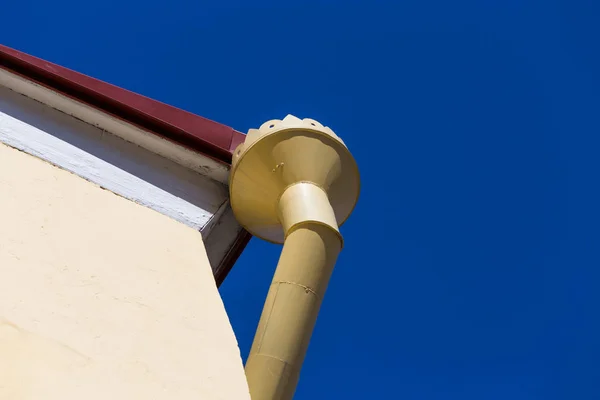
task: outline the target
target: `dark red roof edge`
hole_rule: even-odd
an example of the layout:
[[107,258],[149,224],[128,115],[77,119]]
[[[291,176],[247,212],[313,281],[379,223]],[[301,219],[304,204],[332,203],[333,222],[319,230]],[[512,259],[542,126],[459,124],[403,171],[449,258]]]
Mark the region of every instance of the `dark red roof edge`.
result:
[[0,66],[49,88],[163,137],[225,163],[230,164],[233,150],[237,144],[243,141],[243,134],[227,126],[110,84],[4,46],[0,44]]
[[[10,48],[0,44],[0,67],[106,113],[133,124],[150,132],[203,154],[226,164],[231,164],[232,154],[236,146],[244,140],[244,134],[227,126],[124,89]],[[245,247],[252,235],[243,229],[238,235],[233,245],[218,267],[216,277],[217,285],[220,285]]]

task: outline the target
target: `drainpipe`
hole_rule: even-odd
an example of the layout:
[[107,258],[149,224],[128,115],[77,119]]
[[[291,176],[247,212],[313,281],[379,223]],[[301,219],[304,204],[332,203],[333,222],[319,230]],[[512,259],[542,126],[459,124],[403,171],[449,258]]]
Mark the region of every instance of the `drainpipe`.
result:
[[358,199],[360,182],[356,163],[341,139],[330,129],[311,119],[301,120],[289,114],[284,120],[269,120],[258,129],[250,129],[244,142],[234,152],[230,182],[230,195],[232,208],[240,224],[255,236],[271,242],[284,244],[278,265],[272,281],[245,369],[252,400],[270,400],[291,399],[294,394],[304,358],[326,288],[343,241],[338,228],[350,215]]

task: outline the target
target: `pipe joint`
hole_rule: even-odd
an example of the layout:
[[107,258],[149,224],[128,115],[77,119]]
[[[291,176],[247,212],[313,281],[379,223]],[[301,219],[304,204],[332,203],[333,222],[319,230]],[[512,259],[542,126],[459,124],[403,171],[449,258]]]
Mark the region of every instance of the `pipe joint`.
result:
[[339,230],[334,211],[329,201],[327,193],[319,186],[311,182],[298,182],[286,188],[279,200],[278,208],[279,210],[279,216],[284,232],[286,238],[292,230],[307,223],[314,223],[326,226],[337,233],[339,236]]

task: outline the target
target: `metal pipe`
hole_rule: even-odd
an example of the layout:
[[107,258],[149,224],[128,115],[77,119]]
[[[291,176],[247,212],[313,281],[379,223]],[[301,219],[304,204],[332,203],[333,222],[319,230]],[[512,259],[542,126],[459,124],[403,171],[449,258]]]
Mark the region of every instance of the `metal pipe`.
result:
[[271,284],[246,366],[246,373],[252,400],[285,400],[293,398],[303,362],[322,301],[333,269],[343,243],[338,227],[347,219],[357,201],[360,183],[355,162],[343,143],[331,130],[315,121],[288,116],[283,121],[275,120],[266,123],[258,130],[250,130],[245,141],[235,152],[230,180],[231,204],[238,221],[253,234],[267,240],[284,244],[277,268]]
[[[280,259],[270,287],[246,367],[248,383],[253,399],[291,399],[295,390],[304,358],[317,317],[319,309],[342,243],[333,211],[323,190],[311,184],[301,183],[286,190],[280,202],[283,226],[289,226]],[[289,191],[304,192],[300,197],[295,193],[289,195]],[[322,222],[333,218],[333,226]]]

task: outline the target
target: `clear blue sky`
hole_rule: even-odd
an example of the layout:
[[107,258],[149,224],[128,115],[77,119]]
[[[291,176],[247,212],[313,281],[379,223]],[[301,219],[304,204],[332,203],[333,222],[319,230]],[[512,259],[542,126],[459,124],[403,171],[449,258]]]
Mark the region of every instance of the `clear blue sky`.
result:
[[[441,400],[600,399],[600,220],[599,216],[600,86],[600,1],[574,1],[435,1],[431,0],[363,1],[96,1],[5,1],[0,29],[2,43],[243,130],[290,113],[323,121],[341,135],[357,159],[364,185],[358,208],[343,229],[346,244],[327,293],[298,388],[296,399],[390,399]],[[246,359],[280,248],[254,239],[220,290]]]

